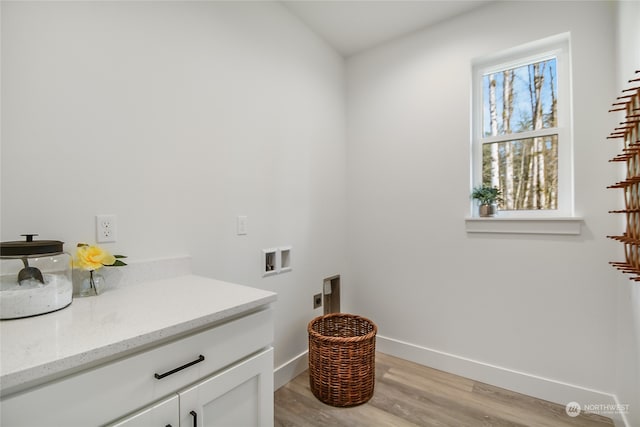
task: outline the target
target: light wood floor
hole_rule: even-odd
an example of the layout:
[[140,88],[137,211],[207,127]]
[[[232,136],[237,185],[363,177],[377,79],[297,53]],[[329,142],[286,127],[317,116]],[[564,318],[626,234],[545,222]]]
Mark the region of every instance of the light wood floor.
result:
[[310,390],[307,370],[275,393],[275,426],[301,427],[306,426],[364,426],[368,427],[437,426],[471,427],[486,426],[515,426],[560,427],[569,426],[590,427],[613,426],[613,422],[609,419],[598,415],[582,413],[573,419],[566,414],[564,406],[541,400],[406,361],[381,353],[376,353],[376,381],[374,395],[366,404],[350,408],[337,408],[324,404],[314,397]]

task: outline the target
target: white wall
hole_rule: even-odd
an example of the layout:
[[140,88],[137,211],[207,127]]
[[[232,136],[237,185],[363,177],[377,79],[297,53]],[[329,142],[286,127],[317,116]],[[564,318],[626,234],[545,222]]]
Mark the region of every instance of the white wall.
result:
[[[618,297],[618,324],[617,393],[621,404],[630,404],[628,418],[629,425],[633,426],[640,425],[640,283],[628,280],[627,276],[621,274],[617,285]],[[634,86],[627,81],[640,76],[634,72],[640,68],[640,2],[634,1],[623,1],[619,3],[617,32],[618,46],[618,60],[617,87],[619,91]],[[621,194],[619,205],[623,205]],[[618,114],[619,122],[624,119]],[[620,229],[624,229],[624,225],[620,224]]]
[[[2,2],[2,240],[17,240],[22,232],[39,232],[40,238],[64,240],[71,251],[77,242],[95,242],[94,215],[105,213],[117,214],[119,241],[103,245],[117,253],[127,254],[132,261],[191,254],[195,273],[276,291],[276,366],[307,349],[306,324],[318,311],[312,310],[312,295],[320,291],[323,278],[344,271],[345,148],[344,141],[344,60],[276,2]],[[292,245],[293,271],[275,277],[261,278],[261,249],[280,245]],[[248,215],[248,236],[236,236],[236,215]]]
[[[616,122],[606,111],[615,98],[615,8],[610,2],[499,2],[347,59],[348,113],[348,176],[349,289],[344,297],[350,310],[371,317],[379,326],[381,348],[432,365],[556,401],[596,399],[582,403],[612,403],[615,384],[618,273],[607,264],[621,255],[617,244],[604,236],[619,232],[619,222],[607,210],[619,205],[618,193],[604,188],[617,179],[617,169],[606,161],[619,149],[605,139]],[[466,234],[464,220],[469,212],[470,171],[470,91],[472,59],[569,30],[572,36],[576,213],[585,218],[581,236],[477,235]]]
[[[603,236],[619,232],[620,222],[605,212],[620,202],[618,193],[603,190],[619,173],[605,161],[619,149],[604,140],[615,122],[605,111],[616,94],[614,6],[603,2],[511,2],[495,4],[348,59],[349,171],[346,175],[343,60],[278,5],[264,2],[105,2],[2,2],[2,44],[1,239],[12,240],[27,231],[68,242],[94,241],[94,214],[117,213],[120,240],[106,246],[135,260],[192,254],[195,273],[277,291],[276,366],[306,351],[306,322],[319,312],[311,310],[311,295],[319,291],[322,278],[343,272],[343,308],[372,317],[380,328],[380,344],[407,356],[555,400],[570,397],[553,391],[553,383],[578,394],[581,386],[593,390],[589,397],[618,393],[620,404],[638,401],[638,376],[638,290],[606,264],[621,257],[620,247]],[[586,220],[581,237],[467,235],[463,227],[469,204],[469,119],[470,59],[565,31],[572,32],[575,104],[576,209]],[[259,273],[261,248],[293,244],[293,272],[263,279]],[[235,216],[249,216],[249,236],[235,236]],[[638,3],[618,12],[628,32],[638,31],[628,14]],[[638,410],[628,416],[638,424]],[[344,222],[348,207],[348,233]]]

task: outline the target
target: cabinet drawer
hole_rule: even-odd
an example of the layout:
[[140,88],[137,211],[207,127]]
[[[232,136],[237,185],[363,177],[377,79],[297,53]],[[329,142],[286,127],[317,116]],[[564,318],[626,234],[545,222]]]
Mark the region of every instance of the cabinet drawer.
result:
[[[1,424],[6,427],[44,425],[86,426],[100,425],[122,417],[201,379],[271,344],[273,340],[273,316],[270,308],[214,327],[210,329],[146,351],[59,380],[2,400],[1,405]],[[154,374],[165,374],[199,359],[200,354],[205,359],[158,380]]]

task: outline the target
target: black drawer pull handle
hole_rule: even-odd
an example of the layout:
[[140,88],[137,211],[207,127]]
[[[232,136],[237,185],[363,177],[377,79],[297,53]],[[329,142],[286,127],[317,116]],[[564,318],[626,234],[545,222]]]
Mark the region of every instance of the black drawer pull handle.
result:
[[195,360],[179,367],[167,372],[160,374],[155,373],[154,376],[157,379],[161,379],[165,377],[175,373],[191,366],[201,362],[205,360],[205,358],[203,355],[199,355],[198,359]]
[[193,427],[197,427],[197,413],[195,411],[191,411],[190,414],[193,418]]

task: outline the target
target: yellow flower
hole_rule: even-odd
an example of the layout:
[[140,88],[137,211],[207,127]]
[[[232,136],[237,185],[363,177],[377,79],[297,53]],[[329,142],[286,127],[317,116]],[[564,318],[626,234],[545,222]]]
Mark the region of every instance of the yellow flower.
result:
[[116,263],[116,258],[106,251],[97,246],[82,245],[78,245],[76,253],[76,257],[73,262],[73,266],[85,270],[96,270],[105,266],[109,266]]

